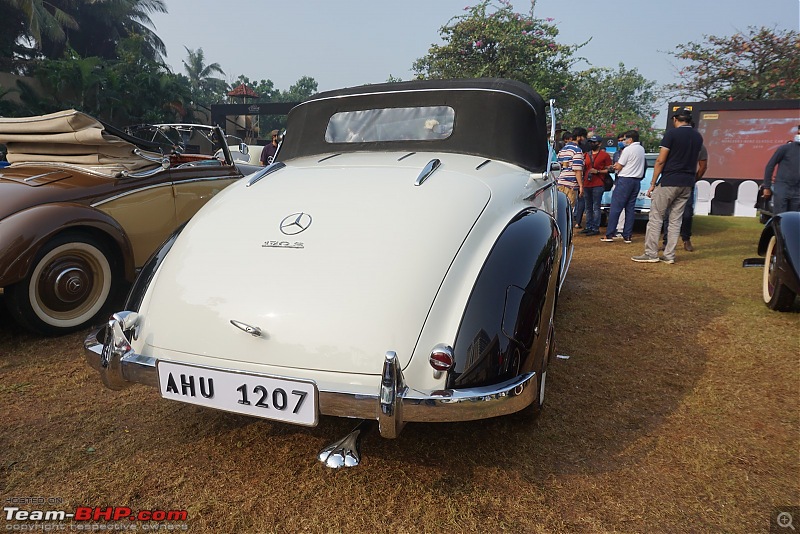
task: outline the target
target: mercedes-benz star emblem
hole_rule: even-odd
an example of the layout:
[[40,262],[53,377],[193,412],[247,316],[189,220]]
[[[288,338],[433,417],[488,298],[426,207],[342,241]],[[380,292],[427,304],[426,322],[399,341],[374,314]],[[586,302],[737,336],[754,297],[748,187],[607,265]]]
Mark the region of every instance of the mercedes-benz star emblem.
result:
[[286,235],[296,235],[306,230],[311,224],[312,220],[311,216],[302,212],[295,213],[288,216],[283,219],[280,224],[280,231]]

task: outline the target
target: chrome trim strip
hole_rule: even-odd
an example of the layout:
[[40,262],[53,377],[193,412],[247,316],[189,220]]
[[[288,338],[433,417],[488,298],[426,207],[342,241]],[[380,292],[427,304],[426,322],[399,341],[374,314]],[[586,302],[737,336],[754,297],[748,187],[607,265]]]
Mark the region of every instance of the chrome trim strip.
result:
[[[550,167],[555,155],[556,135],[556,125],[555,102],[554,98],[549,100],[550,108],[551,125],[550,142],[548,148],[547,174],[549,175],[551,171]],[[557,195],[553,195],[553,213],[557,213]]]
[[[319,414],[342,417],[378,420],[383,437],[396,437],[406,422],[452,422],[476,420],[506,415],[519,411],[531,404],[536,398],[536,373],[530,372],[501,383],[484,387],[427,391],[414,390],[404,384],[399,362],[394,353],[387,353],[380,383],[373,394],[368,395],[345,392],[319,390]],[[89,365],[100,373],[104,383],[109,387],[116,386],[123,387],[134,383],[138,383],[158,388],[158,382],[155,358],[136,354],[131,350],[104,350],[103,340],[108,325],[91,332],[84,343],[84,355]],[[127,343],[122,329],[113,327],[109,346],[122,349]],[[103,352],[109,357],[108,365],[103,365]]]
[[230,179],[235,181],[241,178],[241,175],[220,175],[222,176],[201,177],[184,180],[175,181],[169,182],[173,185],[179,185],[191,183],[195,183],[207,181],[216,181]]
[[415,181],[414,185],[419,186],[427,180],[441,165],[441,161],[438,159],[433,159],[425,166]]
[[342,154],[341,153],[337,153],[325,157],[317,161],[317,163],[320,163],[338,156]]
[[492,161],[493,160],[487,159],[477,166],[475,170],[479,170],[483,168],[485,166],[492,162]]
[[23,182],[27,183],[35,180],[41,178],[60,172],[61,171],[55,170],[50,172],[49,172],[32,176],[29,177],[23,180]]
[[281,162],[274,162],[268,166],[263,170],[258,172],[247,182],[246,187],[250,187],[268,175],[273,173],[285,167],[285,163]]
[[117,169],[112,172],[101,172],[96,169],[101,168],[105,165],[86,165],[72,164],[60,162],[19,162],[10,167],[6,167],[7,170],[16,170],[22,167],[28,167],[32,166],[39,167],[48,167],[64,171],[66,170],[83,172],[91,175],[108,179],[118,178],[124,170],[120,170],[118,166],[110,165],[110,167]]
[[165,182],[163,183],[155,184],[122,193],[105,199],[97,202],[91,205],[91,207],[98,207],[108,203],[130,195],[143,192],[149,190],[164,187],[170,187],[175,183],[171,182]]
[[404,155],[397,159],[397,161],[401,161],[417,153],[415,152],[411,152]]

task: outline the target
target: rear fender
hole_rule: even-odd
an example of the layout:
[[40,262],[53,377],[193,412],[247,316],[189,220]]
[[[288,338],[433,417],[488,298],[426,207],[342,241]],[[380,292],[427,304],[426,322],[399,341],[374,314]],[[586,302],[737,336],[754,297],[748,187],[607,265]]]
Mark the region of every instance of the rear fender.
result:
[[133,281],[135,274],[132,247],[121,226],[112,218],[103,212],[84,205],[73,203],[53,203],[33,207],[16,213],[0,221],[0,287],[5,287],[20,281],[26,277],[31,268],[34,258],[40,247],[62,231],[80,229],[106,240],[119,254],[124,266],[124,276],[129,281]]
[[477,387],[497,383],[514,377],[523,372],[540,369],[555,302],[558,266],[561,258],[560,236],[555,222],[551,216],[543,211],[530,210],[518,214],[500,235],[486,260],[474,285],[456,337],[453,350],[455,363],[447,378],[447,388]]

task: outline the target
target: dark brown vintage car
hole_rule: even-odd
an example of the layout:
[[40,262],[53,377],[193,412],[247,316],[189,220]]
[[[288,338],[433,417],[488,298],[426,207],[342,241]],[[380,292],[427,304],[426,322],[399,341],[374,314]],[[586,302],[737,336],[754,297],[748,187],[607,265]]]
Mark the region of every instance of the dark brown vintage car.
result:
[[14,320],[29,330],[51,336],[83,328],[104,311],[105,304],[134,279],[136,272],[163,240],[198,211],[211,197],[242,176],[242,170],[234,164],[223,132],[217,127],[190,125],[154,125],[125,133],[82,113],[71,110],[43,116],[0,120],[0,143],[7,144],[10,166],[0,169],[0,290]]

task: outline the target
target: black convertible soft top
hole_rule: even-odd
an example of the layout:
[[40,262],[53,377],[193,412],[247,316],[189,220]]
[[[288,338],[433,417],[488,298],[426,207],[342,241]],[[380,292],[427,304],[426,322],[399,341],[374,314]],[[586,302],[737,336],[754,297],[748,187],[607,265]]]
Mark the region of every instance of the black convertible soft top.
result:
[[[304,156],[359,151],[392,151],[443,152],[469,154],[514,164],[532,172],[544,172],[547,165],[547,138],[544,100],[529,86],[518,81],[490,78],[480,79],[426,80],[361,86],[319,93],[291,110],[288,117],[287,134],[278,156],[281,162]],[[358,116],[358,112],[391,108],[441,109],[443,107],[451,108],[455,112],[444,139],[400,139],[384,140],[378,137],[367,142],[351,141],[345,142],[339,137],[331,136],[331,118],[338,114],[342,117]]]

